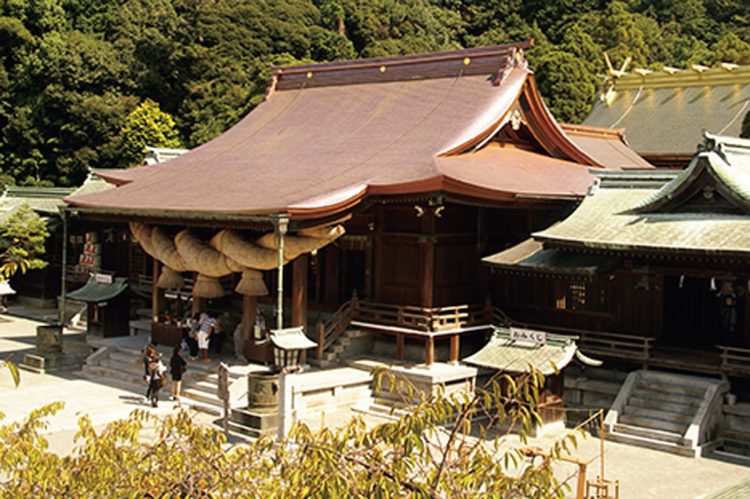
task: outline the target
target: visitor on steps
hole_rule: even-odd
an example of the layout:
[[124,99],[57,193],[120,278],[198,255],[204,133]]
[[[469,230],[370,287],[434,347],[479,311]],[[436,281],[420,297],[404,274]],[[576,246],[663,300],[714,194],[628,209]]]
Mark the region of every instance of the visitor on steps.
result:
[[173,352],[173,354],[170,360],[170,372],[172,379],[172,400],[179,402],[180,398],[181,385],[182,377],[187,368],[187,364],[180,354],[180,346],[175,346]]
[[[156,348],[156,345],[152,342],[147,345],[143,352],[143,359],[142,359],[144,370],[144,379],[148,387],[149,382],[149,373],[150,375],[149,365],[153,362],[159,360],[159,354]],[[150,387],[149,385],[146,393],[144,401],[149,402]]]
[[197,336],[199,353],[202,361],[207,362],[209,361],[208,355],[209,339],[215,328],[216,322],[215,318],[217,314],[213,313],[203,314],[201,316],[199,328]]
[[158,394],[166,380],[165,376],[166,368],[160,360],[157,358],[148,363],[148,377],[147,375],[148,388],[146,397],[150,400],[152,407],[158,407]]

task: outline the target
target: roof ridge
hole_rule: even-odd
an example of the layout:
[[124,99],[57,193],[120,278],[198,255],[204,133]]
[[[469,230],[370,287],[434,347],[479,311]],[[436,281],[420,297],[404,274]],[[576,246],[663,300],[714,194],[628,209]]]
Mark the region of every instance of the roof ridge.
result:
[[5,191],[5,197],[26,197],[49,198],[56,198],[64,196],[73,192],[77,188],[73,187],[49,187],[27,186],[6,186]]
[[273,68],[285,74],[304,73],[308,71],[326,71],[349,70],[359,68],[392,64],[418,64],[460,59],[468,56],[483,57],[497,55],[503,55],[516,50],[529,48],[535,43],[533,38],[521,42],[461,49],[450,51],[439,51],[426,53],[376,57],[341,61],[334,61],[310,64],[298,65],[273,66]]

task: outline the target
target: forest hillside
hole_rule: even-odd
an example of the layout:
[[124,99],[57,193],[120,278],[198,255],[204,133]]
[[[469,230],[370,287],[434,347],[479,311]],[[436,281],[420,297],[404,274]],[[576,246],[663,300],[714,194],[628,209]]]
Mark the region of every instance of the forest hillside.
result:
[[588,114],[605,68],[603,54],[607,51],[615,67],[630,56],[634,67],[713,65],[719,62],[750,64],[750,2],[735,0],[282,0],[0,0],[0,184],[41,185],[73,185],[81,182],[90,168],[124,167],[141,162],[143,144],[192,148],[223,132],[259,103],[266,86],[271,65],[415,53],[496,44],[534,38],[536,43],[528,55],[547,103],[561,121],[579,122]]

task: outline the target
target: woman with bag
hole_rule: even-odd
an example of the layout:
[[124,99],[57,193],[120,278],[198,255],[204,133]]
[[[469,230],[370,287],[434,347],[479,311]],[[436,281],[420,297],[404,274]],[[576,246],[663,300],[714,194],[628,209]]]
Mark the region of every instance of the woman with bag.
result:
[[179,402],[180,398],[181,385],[182,377],[186,370],[187,363],[180,355],[180,346],[175,346],[173,352],[173,354],[170,360],[170,372],[172,379],[172,400]]
[[162,387],[166,380],[165,375],[166,368],[158,358],[154,358],[148,365],[148,377],[147,375],[148,386],[147,397],[151,402],[152,407],[158,407],[158,392]]

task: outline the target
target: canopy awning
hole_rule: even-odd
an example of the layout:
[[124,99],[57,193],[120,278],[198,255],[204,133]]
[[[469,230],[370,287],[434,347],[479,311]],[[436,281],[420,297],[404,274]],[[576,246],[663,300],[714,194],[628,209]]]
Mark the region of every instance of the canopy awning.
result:
[[119,296],[128,286],[127,279],[123,277],[114,277],[111,284],[99,282],[92,276],[85,285],[78,289],[67,294],[67,298],[90,303],[96,303],[105,302]]
[[595,276],[615,269],[620,263],[620,258],[611,256],[575,253],[553,248],[545,249],[541,243],[532,239],[528,239],[516,245],[496,254],[483,258],[483,262],[495,268],[514,273],[525,273],[532,272],[536,273],[591,278]]
[[282,350],[304,350],[316,347],[317,343],[306,337],[303,331],[303,326],[275,330],[271,330],[270,339],[274,346]]
[[493,369],[509,373],[529,373],[532,367],[545,375],[550,375],[560,371],[568,365],[575,356],[582,362],[591,365],[601,365],[601,362],[578,354],[578,348],[573,337],[548,333],[543,333],[547,340],[542,344],[537,344],[511,339],[511,328],[503,327],[495,327],[495,331],[489,342],[480,351],[462,361],[471,365]]

